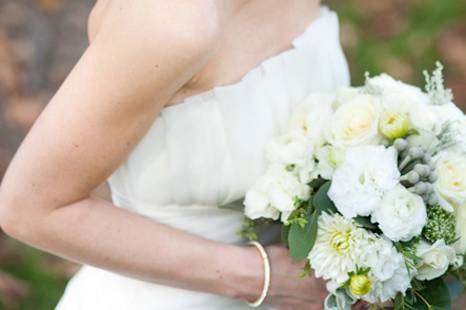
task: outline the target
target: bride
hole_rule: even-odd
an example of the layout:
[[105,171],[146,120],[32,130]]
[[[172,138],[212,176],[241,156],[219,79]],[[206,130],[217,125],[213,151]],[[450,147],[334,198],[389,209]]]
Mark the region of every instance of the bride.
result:
[[[264,149],[267,141],[285,128],[289,111],[312,91],[331,91],[349,83],[348,70],[339,42],[338,23],[335,13],[319,5],[318,0],[167,0],[149,1],[99,0],[89,18],[90,45],[29,132],[13,159],[0,187],[0,224],[7,234],[38,248],[84,265],[71,280],[56,309],[62,310],[123,309],[247,309],[263,302],[262,309],[321,309],[326,292],[322,282],[313,277],[301,280],[296,277],[303,265],[292,261],[286,249],[278,246],[253,246],[242,243],[238,233],[242,223],[242,214],[233,207],[264,169]],[[104,181],[110,183],[112,203],[89,194]],[[266,269],[269,265],[271,269],[270,280]]]

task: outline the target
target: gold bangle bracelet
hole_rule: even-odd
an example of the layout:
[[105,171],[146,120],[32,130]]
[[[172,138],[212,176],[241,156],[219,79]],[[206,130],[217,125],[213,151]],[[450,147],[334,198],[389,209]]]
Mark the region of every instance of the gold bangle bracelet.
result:
[[271,270],[270,263],[267,252],[265,250],[263,246],[259,243],[255,241],[250,241],[249,244],[253,246],[257,249],[261,256],[263,262],[264,274],[264,282],[262,292],[260,296],[256,301],[252,302],[247,302],[249,306],[253,307],[255,308],[261,306],[267,296],[269,290],[271,277]]

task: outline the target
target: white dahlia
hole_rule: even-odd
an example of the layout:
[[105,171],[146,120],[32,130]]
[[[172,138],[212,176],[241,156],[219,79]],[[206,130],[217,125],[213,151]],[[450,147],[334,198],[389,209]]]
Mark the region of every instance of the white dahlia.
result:
[[340,286],[349,279],[348,273],[356,270],[362,252],[366,243],[366,240],[369,236],[368,232],[363,229],[356,226],[352,220],[348,220],[338,214],[330,215],[324,212],[319,218],[317,239],[315,244],[308,257],[317,277],[321,277],[326,280],[330,280]]

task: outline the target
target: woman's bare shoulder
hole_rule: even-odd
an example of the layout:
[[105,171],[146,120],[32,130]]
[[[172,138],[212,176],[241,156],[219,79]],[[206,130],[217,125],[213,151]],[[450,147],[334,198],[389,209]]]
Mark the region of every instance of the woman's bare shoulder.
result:
[[[116,0],[99,0],[89,15],[88,30],[91,43],[96,36],[113,36],[117,34],[124,37],[128,42],[143,39],[146,45],[153,44],[160,48],[169,44],[189,44],[189,47],[203,50],[212,46],[215,42],[220,31],[220,18],[222,9],[215,1],[205,0],[182,1],[178,0],[140,0],[136,1]],[[166,40],[161,42],[160,39]]]

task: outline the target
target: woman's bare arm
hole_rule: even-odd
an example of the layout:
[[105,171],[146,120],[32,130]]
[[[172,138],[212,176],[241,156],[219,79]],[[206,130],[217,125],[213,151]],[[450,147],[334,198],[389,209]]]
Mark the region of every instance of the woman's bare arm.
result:
[[90,195],[91,191],[104,181],[125,159],[153,122],[162,108],[178,89],[195,74],[207,59],[218,30],[216,16],[218,8],[209,1],[131,1],[119,0],[110,2],[106,16],[96,37],[36,122],[15,155],[0,187],[0,222],[4,230],[12,236],[41,249],[80,263],[90,264],[138,278],[185,288],[244,298],[253,299],[260,293],[262,272],[261,262],[255,250],[214,242],[159,224],[140,216],[115,207],[109,202]]

